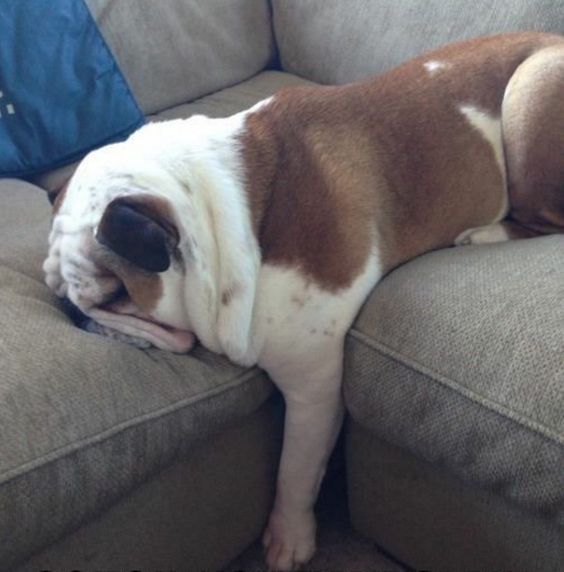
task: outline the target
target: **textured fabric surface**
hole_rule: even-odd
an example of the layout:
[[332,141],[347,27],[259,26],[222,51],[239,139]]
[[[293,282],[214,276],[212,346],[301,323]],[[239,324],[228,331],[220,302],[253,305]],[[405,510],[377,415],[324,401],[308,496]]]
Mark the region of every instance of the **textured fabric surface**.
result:
[[169,0],[158,2],[151,0],[86,0],[88,5],[144,113],[152,113],[185,102],[247,79],[267,67],[275,57],[270,10],[267,0]]
[[282,88],[303,85],[315,85],[314,83],[284,72],[276,71],[265,71],[250,79],[241,83],[234,87],[227,88],[193,102],[175,107],[153,115],[147,118],[151,121],[171,119],[181,116],[186,116],[194,114],[202,114],[212,117],[224,117],[250,107],[258,101],[268,97]]
[[383,0],[294,0],[273,0],[273,13],[275,33],[282,69],[321,83],[346,83],[367,75],[379,73],[427,50],[452,41],[501,32],[520,30],[536,30],[564,32],[563,0],[463,0],[452,2],[441,0],[403,0],[395,2]]
[[[389,559],[379,548],[372,539],[358,533],[351,528],[346,490],[346,471],[344,455],[344,441],[340,437],[330,459],[315,508],[317,520],[316,542],[317,546],[315,554],[304,568],[308,572],[407,572],[403,567]],[[221,572],[256,572],[265,570],[264,551],[261,539],[259,539],[234,561],[224,568]]]
[[426,462],[402,449],[388,444],[354,421],[349,421],[346,433],[346,456],[348,495],[351,520],[355,528],[377,542],[397,558],[417,570],[450,571],[486,571],[561,572],[564,568],[564,531],[560,527],[522,511],[498,496],[471,486],[433,464]]
[[67,571],[182,571],[218,570],[261,534],[272,502],[278,457],[280,450],[283,415],[281,399],[277,396],[268,401],[255,412],[225,431],[195,443],[186,456],[139,487],[107,511],[21,565],[12,572]]
[[63,167],[55,169],[28,179],[29,182],[49,192],[59,192],[70,178],[76,169],[80,161],[76,161]]
[[[107,508],[189,448],[193,442],[226,427],[257,409],[272,392],[272,384],[259,370],[242,370],[224,359],[199,349],[185,356],[152,350],[143,351],[76,329],[62,311],[56,298],[44,285],[41,264],[46,254],[50,207],[43,192],[25,182],[7,181],[0,183],[0,324],[0,362],[2,366],[0,389],[0,563],[12,562],[51,541]],[[209,112],[228,115],[252,104],[283,85],[300,82],[283,73],[254,79],[210,98]],[[204,99],[194,104],[179,107],[174,117],[209,111]]]
[[380,283],[361,312],[350,335],[346,359],[345,392],[348,406],[353,418],[377,435],[451,471],[456,475],[507,498],[540,515],[564,524],[564,365],[561,354],[564,344],[563,267],[564,237],[558,236],[511,242],[497,245],[451,249],[426,255],[394,271]]
[[[233,87],[226,88],[192,102],[179,105],[149,116],[147,121],[160,121],[185,117],[195,114],[203,114],[210,117],[225,117],[250,107],[257,102],[271,95],[282,88],[303,85],[313,85],[315,84],[288,73],[272,70],[263,72]],[[33,183],[49,191],[59,189],[72,174],[78,163],[62,169],[56,170],[36,178]]]

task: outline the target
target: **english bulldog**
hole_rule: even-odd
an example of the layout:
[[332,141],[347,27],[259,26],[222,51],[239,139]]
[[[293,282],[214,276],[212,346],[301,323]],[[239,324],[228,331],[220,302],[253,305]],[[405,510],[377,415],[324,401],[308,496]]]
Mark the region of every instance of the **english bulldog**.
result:
[[291,569],[308,561],[315,551],[314,503],[344,415],[341,387],[344,338],[363,302],[380,279],[394,267],[426,252],[456,244],[486,243],[561,231],[564,227],[564,37],[537,33],[517,33],[457,43],[426,54],[377,77],[349,85],[285,89],[244,112],[220,120],[200,116],[147,125],[126,140],[89,153],[55,203],[49,254],[44,266],[47,285],[101,325],[169,351],[188,352],[195,341],[243,366],[257,365],[267,371],[284,396],[286,404],[284,440],[272,512],[263,539],[270,569]]

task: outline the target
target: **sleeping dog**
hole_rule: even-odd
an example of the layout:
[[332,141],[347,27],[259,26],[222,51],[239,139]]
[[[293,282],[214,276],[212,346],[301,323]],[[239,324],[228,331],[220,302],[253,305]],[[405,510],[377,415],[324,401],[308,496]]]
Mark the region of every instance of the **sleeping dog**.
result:
[[60,297],[65,297],[101,326],[174,352],[188,352],[197,338],[208,350],[223,354],[238,364],[265,368],[287,401],[284,440],[273,509],[263,539],[269,568],[290,569],[307,561],[315,551],[314,502],[344,414],[341,386],[344,338],[358,310],[376,283],[394,267],[422,253],[455,244],[484,243],[562,231],[564,224],[564,38],[549,34],[519,33],[458,43],[430,52],[376,78],[344,86],[287,88],[245,112],[223,119],[193,118],[146,125],[124,142],[89,153],[55,203],[49,255],[44,265],[47,283]]

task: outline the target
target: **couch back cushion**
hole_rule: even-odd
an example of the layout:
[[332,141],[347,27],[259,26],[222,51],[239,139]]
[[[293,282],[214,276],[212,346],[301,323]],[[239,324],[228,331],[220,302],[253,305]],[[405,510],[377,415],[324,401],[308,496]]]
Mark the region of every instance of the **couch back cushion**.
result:
[[456,1],[434,0],[307,0],[273,0],[274,27],[282,66],[284,70],[321,83],[346,83],[367,75],[379,73],[427,50],[452,41],[507,31],[526,30],[540,30],[564,33],[562,0],[462,0]]
[[88,5],[142,109],[146,114],[157,112],[237,83],[254,75],[269,65],[274,59],[275,51],[268,0],[168,0],[164,1],[146,0],[87,0]]

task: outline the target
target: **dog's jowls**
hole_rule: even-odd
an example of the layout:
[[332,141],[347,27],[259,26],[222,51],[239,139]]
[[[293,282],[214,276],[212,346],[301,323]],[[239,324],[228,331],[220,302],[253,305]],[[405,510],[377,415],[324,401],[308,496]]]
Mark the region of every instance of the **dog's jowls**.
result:
[[263,539],[269,568],[289,569],[307,561],[315,550],[314,502],[344,415],[341,387],[344,337],[360,307],[378,280],[394,267],[424,252],[458,243],[482,243],[563,230],[564,217],[564,39],[551,35],[520,33],[455,44],[424,55],[377,78],[345,86],[285,89],[246,112],[224,119],[193,118],[148,125],[125,141],[90,153],[80,165],[64,193],[57,200],[45,269],[48,285],[95,320],[112,329],[172,351],[188,351],[197,337],[208,350],[224,354],[238,364],[264,367],[282,392],[287,404],[283,446],[274,505]]

